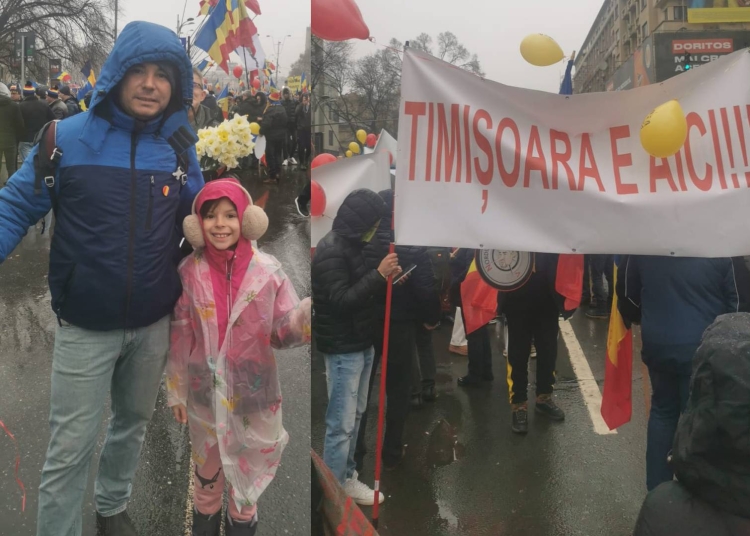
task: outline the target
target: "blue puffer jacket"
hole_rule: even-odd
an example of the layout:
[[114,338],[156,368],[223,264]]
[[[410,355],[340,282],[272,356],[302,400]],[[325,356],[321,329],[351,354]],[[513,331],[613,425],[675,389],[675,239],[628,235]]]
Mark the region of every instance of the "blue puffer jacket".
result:
[[[56,225],[50,253],[49,281],[53,308],[59,318],[79,327],[95,330],[130,329],[149,325],[170,313],[182,291],[177,268],[182,219],[190,212],[191,203],[203,184],[192,135],[185,138],[183,127],[190,131],[186,109],[192,98],[192,69],[190,61],[175,34],[163,26],[135,21],[124,28],[102,70],[89,111],[59,122],[57,128],[57,146],[64,152],[55,176],[58,202]],[[163,115],[145,124],[127,115],[114,104],[112,93],[129,68],[136,63],[170,61],[180,72],[170,103]],[[34,157],[39,147],[35,147],[20,169],[0,192],[0,261],[4,261],[21,240],[29,228],[50,210],[51,201],[45,186],[41,194],[34,194]],[[178,153],[188,169],[186,180],[180,180]]]
[[731,258],[682,258],[655,256],[628,256],[620,263],[617,283],[618,307],[626,321],[642,324],[642,358],[647,365],[663,372],[690,375],[692,360],[705,330],[722,314],[740,311],[747,299],[741,290],[744,286]]

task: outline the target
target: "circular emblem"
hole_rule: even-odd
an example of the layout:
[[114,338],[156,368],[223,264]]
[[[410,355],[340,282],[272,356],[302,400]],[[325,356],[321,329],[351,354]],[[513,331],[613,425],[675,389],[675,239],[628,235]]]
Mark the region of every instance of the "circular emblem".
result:
[[532,253],[515,251],[504,251],[488,249],[477,250],[475,257],[478,271],[484,281],[497,290],[507,292],[516,290],[524,285],[530,277],[534,267],[534,257]]

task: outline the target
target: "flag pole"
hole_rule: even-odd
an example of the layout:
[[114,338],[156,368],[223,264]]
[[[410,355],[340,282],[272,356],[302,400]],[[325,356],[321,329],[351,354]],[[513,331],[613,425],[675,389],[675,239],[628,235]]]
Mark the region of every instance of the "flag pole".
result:
[[[379,513],[379,496],[380,480],[382,460],[382,445],[386,391],[387,366],[389,345],[390,324],[393,286],[393,273],[387,279],[386,300],[384,326],[383,345],[381,361],[381,376],[378,405],[378,423],[376,445],[375,474],[374,481],[374,498],[372,518],[372,524],[375,529],[378,529]],[[395,204],[396,200],[394,187],[393,200],[393,210],[391,216],[391,231],[395,231]],[[395,239],[391,241],[389,248],[389,254],[395,253]]]

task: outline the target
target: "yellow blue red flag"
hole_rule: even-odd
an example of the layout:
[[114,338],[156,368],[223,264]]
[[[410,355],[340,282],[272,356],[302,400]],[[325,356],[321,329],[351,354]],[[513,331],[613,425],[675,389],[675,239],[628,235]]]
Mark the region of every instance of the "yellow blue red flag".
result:
[[194,46],[206,51],[209,55],[224,71],[228,73],[228,61],[230,53],[239,47],[243,46],[248,48],[255,54],[255,49],[252,37],[257,33],[257,29],[248,14],[245,3],[241,0],[218,0],[194,40]]

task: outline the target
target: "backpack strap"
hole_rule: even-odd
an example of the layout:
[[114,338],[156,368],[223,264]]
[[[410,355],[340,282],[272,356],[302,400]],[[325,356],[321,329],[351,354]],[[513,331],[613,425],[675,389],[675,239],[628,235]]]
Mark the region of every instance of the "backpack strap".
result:
[[55,176],[57,168],[63,155],[62,151],[56,144],[56,127],[59,120],[55,120],[48,123],[43,127],[38,136],[38,151],[34,161],[35,177],[35,182],[34,191],[35,195],[40,195],[42,191],[42,181],[46,187],[51,199],[53,213],[57,218],[57,191],[55,187]]

